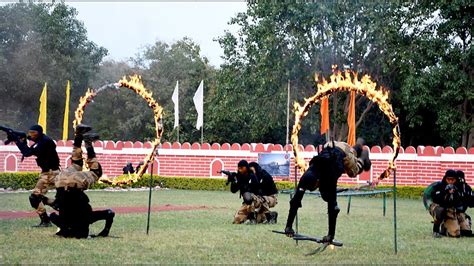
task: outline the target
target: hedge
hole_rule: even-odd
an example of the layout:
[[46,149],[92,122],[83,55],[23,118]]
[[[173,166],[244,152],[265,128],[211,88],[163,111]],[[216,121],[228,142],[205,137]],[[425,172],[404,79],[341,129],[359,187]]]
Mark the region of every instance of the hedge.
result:
[[[152,185],[153,187],[157,186],[174,189],[197,190],[227,191],[230,187],[225,185],[226,179],[222,178],[203,178],[181,177],[171,177],[153,176]],[[0,188],[4,188],[19,189],[23,188],[28,190],[33,189],[38,179],[39,173],[35,172],[5,172],[0,174]],[[421,198],[425,187],[417,186],[399,186],[397,189],[397,196],[401,198],[413,198],[417,199]],[[124,185],[118,186],[123,188],[130,187],[134,188],[143,187],[148,187],[150,184],[150,175],[146,174],[140,180],[130,185]],[[287,189],[294,189],[294,182],[288,181],[276,181],[277,188],[280,190]],[[97,183],[92,186],[92,189],[102,189],[111,186],[103,183]],[[390,186],[379,186],[378,189],[388,189],[393,188]],[[387,195],[391,196],[392,192]]]

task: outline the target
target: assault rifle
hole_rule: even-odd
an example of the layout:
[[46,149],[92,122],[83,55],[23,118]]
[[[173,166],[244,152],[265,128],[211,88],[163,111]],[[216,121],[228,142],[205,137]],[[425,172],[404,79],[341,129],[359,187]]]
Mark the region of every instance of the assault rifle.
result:
[[230,183],[231,183],[236,179],[234,178],[238,175],[237,174],[236,172],[231,172],[226,170],[222,170],[217,172],[218,173],[222,173],[226,175],[228,176],[226,177],[228,177],[226,182],[226,186]]
[[10,128],[3,126],[0,125],[0,130],[6,132],[7,136],[7,140],[4,141],[5,145],[7,145],[14,141],[22,140],[26,140],[27,136],[25,132],[16,131]]

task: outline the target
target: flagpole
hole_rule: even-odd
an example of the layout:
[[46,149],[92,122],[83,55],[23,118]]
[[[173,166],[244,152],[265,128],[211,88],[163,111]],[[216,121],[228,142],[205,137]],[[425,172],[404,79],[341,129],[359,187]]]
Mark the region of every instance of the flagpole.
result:
[[288,80],[287,97],[287,121],[286,138],[286,144],[290,143],[289,142],[289,123],[290,113],[289,115],[290,109],[290,80]]
[[203,124],[201,127],[201,146],[203,143]]
[[180,126],[178,124],[177,129],[177,141],[179,144],[179,130]]

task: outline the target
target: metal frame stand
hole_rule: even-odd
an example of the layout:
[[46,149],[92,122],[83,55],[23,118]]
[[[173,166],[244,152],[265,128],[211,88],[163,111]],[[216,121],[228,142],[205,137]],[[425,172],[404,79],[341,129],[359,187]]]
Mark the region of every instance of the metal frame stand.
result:
[[394,212],[393,216],[394,222],[394,251],[396,255],[398,253],[397,242],[397,227],[396,208],[396,201],[397,197],[396,182],[396,169],[394,169],[393,188],[394,207]]
[[149,192],[148,209],[148,215],[147,222],[146,233],[148,236],[149,232],[150,222],[151,204],[152,189],[153,183],[153,177],[154,163],[154,159],[153,162],[151,165],[150,183],[149,184]]

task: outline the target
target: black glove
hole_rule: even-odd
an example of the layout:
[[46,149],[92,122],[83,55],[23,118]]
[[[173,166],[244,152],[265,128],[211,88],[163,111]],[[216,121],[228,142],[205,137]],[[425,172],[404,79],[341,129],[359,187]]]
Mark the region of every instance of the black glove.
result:
[[237,174],[233,173],[232,174],[227,176],[227,184],[231,183],[235,183],[236,181],[236,175]]
[[[450,193],[454,193],[454,192],[456,189],[455,185],[451,184],[448,184],[445,188],[446,192],[447,190],[449,194]],[[452,190],[454,191],[450,192],[448,191]]]
[[289,237],[293,237],[295,235],[295,231],[290,227],[286,227],[284,231],[285,231],[285,234]]

